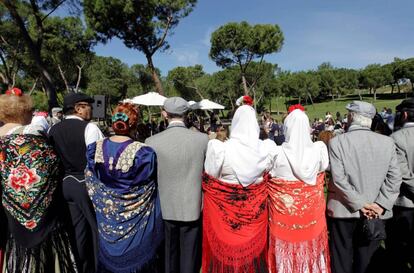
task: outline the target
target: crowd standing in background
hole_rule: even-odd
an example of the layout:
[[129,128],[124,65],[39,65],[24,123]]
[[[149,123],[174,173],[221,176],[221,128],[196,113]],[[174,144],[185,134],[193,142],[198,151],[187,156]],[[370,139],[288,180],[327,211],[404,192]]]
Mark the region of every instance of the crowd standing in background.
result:
[[210,127],[194,113],[189,114],[190,104],[180,97],[168,98],[164,103],[161,124],[151,117],[148,123],[143,122],[135,105],[120,103],[112,112],[112,135],[105,137],[97,126],[90,122],[93,98],[81,93],[71,93],[65,96],[62,109],[53,107],[51,117],[41,112],[34,113],[31,98],[16,87],[0,96],[0,168],[1,196],[0,223],[0,271],[9,273],[66,272],[92,273],[97,272],[156,272],[199,273],[201,268],[203,273],[280,272],[334,273],[371,272],[375,271],[375,257],[383,241],[388,264],[396,272],[413,272],[414,250],[414,98],[406,99],[397,106],[394,114],[387,107],[378,113],[372,104],[356,100],[346,106],[347,115],[326,113],[325,117],[310,122],[303,105],[292,105],[280,124],[267,112],[258,119],[251,97],[240,97],[229,128],[214,114],[210,114]]

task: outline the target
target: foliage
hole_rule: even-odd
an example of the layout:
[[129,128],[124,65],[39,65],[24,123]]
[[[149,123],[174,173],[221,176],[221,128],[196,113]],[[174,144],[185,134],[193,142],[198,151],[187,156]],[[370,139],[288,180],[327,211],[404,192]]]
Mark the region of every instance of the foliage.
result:
[[244,21],[240,23],[233,22],[222,26],[212,33],[211,40],[211,46],[209,56],[219,66],[223,68],[228,68],[235,65],[240,69],[239,72],[243,82],[243,87],[246,94],[249,92],[245,75],[249,64],[254,60],[260,59],[260,63],[262,62],[265,55],[278,52],[282,47],[284,38],[283,34],[278,25],[264,24],[251,25]]
[[203,92],[198,85],[198,80],[204,76],[205,74],[201,65],[194,65],[196,66],[184,67],[177,67],[169,71],[167,78],[167,80],[172,82],[175,89],[184,99],[197,101],[203,99],[205,95],[202,94]]
[[147,59],[149,68],[151,69],[153,78],[158,92],[163,93],[161,83],[153,65],[152,56],[159,50],[164,50],[170,48],[166,38],[170,30],[177,26],[180,20],[188,15],[192,10],[197,0],[120,0],[84,0],[84,8],[86,20],[89,26],[96,31],[99,37],[104,42],[113,37],[117,37],[121,39],[127,47],[136,49],[144,53]]

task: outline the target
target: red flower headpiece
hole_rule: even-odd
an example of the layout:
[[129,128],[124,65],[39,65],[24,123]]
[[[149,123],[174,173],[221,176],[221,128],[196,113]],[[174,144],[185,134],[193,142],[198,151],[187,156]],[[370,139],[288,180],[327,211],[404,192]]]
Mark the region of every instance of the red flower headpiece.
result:
[[15,87],[11,89],[10,89],[5,92],[6,95],[12,95],[19,96],[19,97],[23,95],[23,91],[22,93],[21,89]]
[[246,105],[252,106],[253,104],[253,100],[250,96],[246,95],[247,96],[243,96],[243,103]]
[[289,114],[293,111],[297,109],[301,110],[301,111],[305,112],[305,108],[300,104],[294,104],[296,105],[291,105],[288,109],[288,114]]

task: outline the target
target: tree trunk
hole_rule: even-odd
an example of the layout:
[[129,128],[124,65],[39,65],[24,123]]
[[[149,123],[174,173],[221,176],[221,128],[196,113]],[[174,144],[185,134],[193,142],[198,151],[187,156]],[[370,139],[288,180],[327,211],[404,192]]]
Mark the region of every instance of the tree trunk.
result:
[[392,90],[391,89],[391,94],[395,93],[394,92],[394,84],[391,84]]
[[398,93],[400,93],[401,89],[400,91],[400,87],[398,81],[396,81],[397,89],[398,89]]
[[34,42],[30,36],[22,19],[18,13],[15,6],[8,0],[4,0],[6,1],[2,1],[9,11],[13,19],[16,23],[20,30],[22,37],[26,44],[38,70],[42,76],[42,81],[48,95],[48,102],[49,110],[54,107],[58,105],[56,97],[56,89],[51,76],[43,62],[41,58],[41,54],[40,50]]
[[249,93],[248,87],[247,86],[247,82],[244,74],[243,73],[241,77],[242,77],[243,88],[244,90],[244,95],[248,95]]
[[147,59],[149,69],[150,67],[152,77],[155,85],[156,90],[160,95],[164,95],[164,91],[162,85],[162,84],[156,72],[156,70],[153,64],[152,57],[151,55],[147,55],[146,57]]
[[377,91],[375,87],[373,90],[374,101],[376,101],[376,97],[377,93],[376,95]]
[[308,95],[312,105],[312,108],[315,110],[314,102],[313,101],[312,96],[308,91]]
[[361,102],[362,100],[361,89],[358,88],[358,95]]

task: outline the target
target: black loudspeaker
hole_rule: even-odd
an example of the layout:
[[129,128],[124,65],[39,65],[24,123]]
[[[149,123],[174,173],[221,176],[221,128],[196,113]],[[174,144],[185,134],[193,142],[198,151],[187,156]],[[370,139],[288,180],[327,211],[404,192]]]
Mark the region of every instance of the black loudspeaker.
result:
[[105,119],[106,117],[106,104],[107,106],[106,100],[106,96],[102,95],[94,95],[94,100],[96,101],[92,104],[93,108],[92,117],[94,118]]

